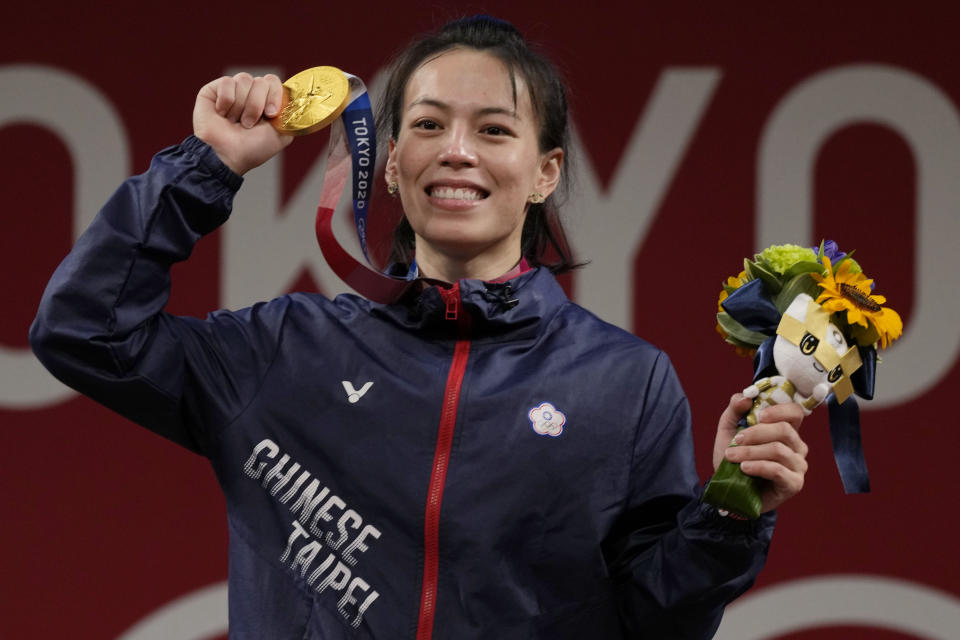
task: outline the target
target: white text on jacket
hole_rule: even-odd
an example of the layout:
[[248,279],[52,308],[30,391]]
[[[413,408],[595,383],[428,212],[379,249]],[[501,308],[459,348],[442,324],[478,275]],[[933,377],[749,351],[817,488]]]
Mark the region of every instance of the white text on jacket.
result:
[[[264,439],[255,445],[244,466],[245,474],[256,481],[282,504],[287,505],[296,518],[291,524],[292,530],[279,560],[302,578],[319,594],[328,589],[341,594],[336,607],[353,628],[359,627],[364,614],[379,596],[378,592],[352,570],[358,563],[357,554],[369,550],[369,542],[378,539],[381,533],[374,525],[364,523],[363,517],[326,486],[320,488],[320,482],[285,453],[281,454],[280,447],[270,439]],[[327,555],[317,562],[325,548]]]

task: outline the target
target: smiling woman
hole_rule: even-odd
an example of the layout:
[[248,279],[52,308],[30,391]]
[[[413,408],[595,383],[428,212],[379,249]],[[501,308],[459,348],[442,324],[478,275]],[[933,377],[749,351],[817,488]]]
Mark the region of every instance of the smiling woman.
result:
[[525,80],[511,77],[507,66],[491,53],[459,48],[441,53],[418,68],[407,82],[399,132],[390,142],[390,153],[385,172],[387,181],[397,183],[406,218],[414,231],[417,261],[422,273],[450,282],[465,278],[494,279],[520,263],[522,230],[530,201],[550,196],[559,182],[564,150],[556,148],[541,152],[538,139],[539,119],[534,115]]
[[[554,206],[554,193],[562,190],[568,123],[563,84],[550,62],[533,52],[513,26],[490,17],[459,20],[414,42],[395,63],[381,115],[390,136],[386,178],[406,212],[395,238],[394,257],[415,280],[400,299],[385,305],[351,295],[292,294],[239,311],[216,311],[203,320],[166,314],[171,264],[187,258],[198,239],[227,220],[243,173],[275,156],[293,140],[270,125],[282,106],[280,79],[242,74],[213,81],[200,89],[194,111],[194,135],[157,155],[147,173],[128,179],[111,198],[51,279],[31,331],[31,343],[40,360],[63,381],[159,434],[209,458],[225,495],[230,525],[230,634],[237,638],[543,638],[709,638],[717,628],[725,605],[750,586],[765,561],[776,508],[802,487],[807,449],[797,432],[803,413],[795,403],[772,407],[728,450],[739,417],[752,403],[735,395],[718,422],[715,455],[741,463],[743,471],[768,480],[761,519],[740,522],[703,503],[694,466],[689,407],[667,355],[567,300],[553,275],[572,266]],[[560,256],[556,264],[544,265],[549,246]]]
[[[451,90],[457,86],[467,90],[462,97],[472,96],[490,104],[477,104],[475,116],[487,115],[492,119],[485,133],[487,138],[501,135],[517,138],[533,133],[535,145],[527,151],[540,153],[537,160],[529,159],[524,171],[535,169],[541,160],[556,161],[556,166],[543,167],[558,173],[545,176],[552,187],[541,190],[531,189],[512,206],[513,214],[522,215],[521,247],[524,259],[532,266],[540,265],[550,248],[556,261],[549,266],[554,274],[575,268],[558,213],[555,193],[565,191],[568,160],[564,153],[569,141],[566,92],[561,78],[551,63],[528,45],[519,32],[508,23],[490,18],[455,21],[443,29],[416,40],[401,53],[394,65],[378,118],[378,129],[390,132],[390,149],[394,148],[404,128],[411,125],[407,110],[422,101],[424,107],[446,108],[448,112],[453,106],[428,95],[411,94],[410,82],[438,82],[438,72],[442,69]],[[405,216],[396,229],[391,259],[398,263],[411,263],[415,253],[415,234]],[[474,91],[475,84],[466,79],[467,73],[483,83],[484,91]],[[479,74],[471,62],[482,59],[487,74]],[[438,59],[450,55],[471,57],[458,59],[459,64]],[[439,124],[428,120],[421,127],[432,129]],[[517,144],[507,148],[516,151]]]

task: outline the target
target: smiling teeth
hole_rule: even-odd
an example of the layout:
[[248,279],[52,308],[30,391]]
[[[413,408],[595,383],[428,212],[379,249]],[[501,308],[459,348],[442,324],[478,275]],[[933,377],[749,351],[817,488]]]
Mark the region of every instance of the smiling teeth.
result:
[[472,201],[483,199],[484,195],[480,192],[474,189],[468,188],[434,187],[431,191],[431,196],[440,199],[450,199]]

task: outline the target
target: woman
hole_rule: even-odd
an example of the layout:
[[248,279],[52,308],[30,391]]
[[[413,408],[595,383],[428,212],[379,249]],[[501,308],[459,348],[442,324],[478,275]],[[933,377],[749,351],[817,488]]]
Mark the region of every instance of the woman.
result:
[[[197,239],[226,220],[241,174],[272,157],[290,142],[265,122],[280,110],[280,86],[277,78],[223,77],[200,90],[194,113],[195,136],[157,156],[148,172],[124,183],[52,278],[30,336],[37,355],[59,378],[143,425],[210,458],[225,494],[230,524],[230,619],[233,638],[707,638],[716,630],[724,604],[749,587],[762,565],[774,522],[771,513],[754,522],[737,521],[699,503],[687,402],[665,354],[570,303],[541,261],[546,244],[562,251],[558,271],[570,266],[548,205],[563,176],[567,111],[559,78],[509,24],[483,17],[458,21],[412,45],[396,64],[383,111],[391,133],[385,178],[405,208],[394,255],[417,260],[421,285],[396,304],[378,305],[360,298],[293,294],[237,312],[217,311],[203,321],[164,314],[171,263],[186,258]],[[737,416],[750,405],[738,394],[720,417],[715,456],[742,462],[745,471],[770,480],[764,507],[768,512],[801,489],[807,448],[796,433],[803,414],[795,404],[772,408],[728,450]]]

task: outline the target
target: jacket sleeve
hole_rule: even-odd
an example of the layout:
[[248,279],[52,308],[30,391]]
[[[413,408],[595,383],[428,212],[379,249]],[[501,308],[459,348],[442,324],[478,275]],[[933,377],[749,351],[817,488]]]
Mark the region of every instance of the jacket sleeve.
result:
[[616,587],[622,623],[629,638],[711,639],[720,623],[725,605],[750,587],[764,564],[776,516],[771,512],[754,521],[740,521],[720,515],[712,506],[700,503],[700,489],[694,463],[689,405],[666,355],[660,354],[648,383],[642,417],[635,441],[629,496],[624,513],[605,542],[604,550]]
[[61,381],[136,422],[196,452],[205,453],[216,428],[236,414],[251,395],[275,351],[273,335],[257,329],[258,308],[236,313],[218,312],[204,319],[171,316],[163,311],[169,295],[171,264],[186,259],[201,236],[215,229],[229,217],[233,196],[243,180],[222,164],[208,145],[193,137],[156,155],[147,173],[129,178],[121,185],[55,271],[45,291],[29,335],[36,356]]

